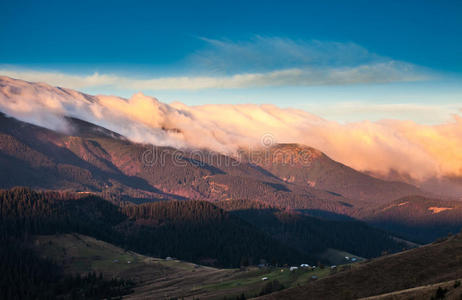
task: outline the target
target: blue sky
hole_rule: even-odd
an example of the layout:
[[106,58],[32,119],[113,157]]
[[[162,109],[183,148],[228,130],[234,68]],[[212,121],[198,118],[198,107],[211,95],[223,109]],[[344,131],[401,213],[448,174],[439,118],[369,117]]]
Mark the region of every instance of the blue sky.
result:
[[24,1],[19,0],[0,2],[0,74],[31,80],[39,80],[92,93],[108,93],[127,97],[138,91],[154,96],[165,102],[180,101],[190,105],[210,103],[271,103],[279,106],[301,108],[330,119],[347,122],[363,119],[400,118],[426,123],[441,122],[460,111],[462,96],[462,1]]

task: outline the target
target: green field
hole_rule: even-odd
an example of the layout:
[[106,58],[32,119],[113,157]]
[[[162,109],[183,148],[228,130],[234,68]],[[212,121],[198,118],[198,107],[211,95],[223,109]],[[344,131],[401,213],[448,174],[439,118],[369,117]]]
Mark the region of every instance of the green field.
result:
[[[247,297],[257,296],[265,285],[276,280],[286,288],[304,284],[313,280],[313,275],[319,279],[327,276],[333,272],[330,268],[317,268],[313,270],[302,268],[291,272],[288,267],[280,268],[272,267],[265,268],[249,267],[245,269],[220,269],[198,265],[178,260],[169,260],[144,256],[83,235],[70,234],[62,235],[40,236],[35,237],[35,246],[41,256],[51,259],[63,267],[66,273],[76,273],[101,272],[107,278],[115,277],[134,280],[137,285],[134,293],[125,298],[130,299],[140,299],[148,297],[158,299],[167,299],[174,297],[189,299],[224,299],[224,297],[232,298],[243,294]],[[264,282],[262,277],[268,277]]]

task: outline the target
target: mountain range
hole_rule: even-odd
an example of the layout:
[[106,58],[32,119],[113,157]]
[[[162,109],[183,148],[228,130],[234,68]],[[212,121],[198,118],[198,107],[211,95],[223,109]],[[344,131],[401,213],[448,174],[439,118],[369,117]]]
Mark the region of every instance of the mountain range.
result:
[[[26,186],[39,190],[54,190],[96,194],[106,199],[120,203],[129,202],[139,203],[164,200],[201,200],[215,202],[239,200],[262,202],[284,210],[292,210],[307,215],[330,219],[358,219],[416,242],[427,242],[456,229],[462,224],[456,216],[447,219],[447,215],[460,215],[457,202],[437,199],[435,195],[403,182],[382,180],[358,171],[331,159],[319,150],[301,144],[262,144],[260,148],[248,150],[242,148],[235,154],[218,153],[207,149],[177,148],[135,142],[121,134],[72,116],[58,116],[64,125],[53,130],[28,122],[22,121],[3,113],[0,117],[0,160],[2,167],[0,174],[0,188]],[[2,77],[0,81],[0,97],[3,107],[13,107],[16,98],[11,96],[20,92],[23,85],[32,86],[36,93],[24,96],[32,97],[29,101],[33,102],[37,93],[58,98],[63,93],[75,103],[99,101],[95,97],[74,91]],[[421,221],[410,230],[407,221],[410,210]],[[403,205],[393,203],[404,197],[412,197]],[[423,203],[428,199],[432,199],[432,206],[422,208]],[[174,123],[160,131],[175,131]],[[438,209],[451,206],[451,210]],[[439,230],[433,231],[437,223]],[[46,123],[50,120],[41,120]]]
[[[361,271],[350,270],[311,284],[305,290],[290,289],[276,294],[303,298],[308,291],[326,290],[324,285],[338,277],[344,283],[364,278],[372,266],[378,265],[392,276],[394,271],[383,266],[388,259],[393,266],[402,257],[421,255],[428,249],[439,253],[438,241],[462,228],[462,204],[457,200],[440,196],[404,181],[380,179],[336,161],[321,151],[307,145],[262,140],[258,147],[238,147],[235,152],[217,151],[180,144],[165,144],[139,140],[123,133],[134,132],[132,128],[115,132],[113,123],[107,122],[112,130],[103,126],[106,120],[91,120],[58,109],[61,104],[76,108],[95,109],[91,104],[102,100],[105,96],[91,96],[72,90],[0,77],[0,172],[0,238],[3,245],[0,249],[9,262],[4,267],[6,271],[18,268],[25,269],[17,280],[23,282],[35,281],[33,273],[52,272],[59,269],[59,263],[44,261],[31,252],[31,239],[51,239],[59,243],[73,235],[79,241],[78,233],[94,243],[103,241],[118,251],[132,251],[154,257],[172,257],[211,267],[240,268],[245,271],[248,266],[287,268],[291,265],[308,265],[345,264],[348,256],[365,262]],[[87,281],[103,287],[115,295],[128,294],[133,284],[125,280],[108,282],[91,274],[82,280],[66,279],[81,292]],[[366,296],[414,286],[409,282],[393,281],[389,288],[377,287],[373,294],[354,290],[355,296]],[[151,134],[181,137],[184,133],[173,124],[162,124]],[[260,294],[281,289],[280,284],[273,281]],[[63,292],[62,282],[55,276],[52,280],[58,294]],[[430,283],[437,281],[433,278],[422,280],[423,274],[415,282]],[[285,278],[290,285],[294,285],[294,279],[309,273]],[[442,245],[459,244],[460,236]],[[23,268],[26,261],[35,268]],[[47,112],[40,111],[43,105],[47,105]],[[436,246],[418,246],[434,242]],[[318,274],[327,275],[323,267]],[[24,106],[24,99],[30,102],[30,106]],[[356,288],[362,285],[354,282]]]

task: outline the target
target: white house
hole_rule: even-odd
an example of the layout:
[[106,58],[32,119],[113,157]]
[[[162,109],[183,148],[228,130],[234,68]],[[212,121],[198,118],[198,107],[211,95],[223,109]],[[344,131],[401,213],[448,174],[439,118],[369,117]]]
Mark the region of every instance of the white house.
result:
[[290,266],[290,271],[293,271],[298,270],[298,267],[292,266],[291,268]]

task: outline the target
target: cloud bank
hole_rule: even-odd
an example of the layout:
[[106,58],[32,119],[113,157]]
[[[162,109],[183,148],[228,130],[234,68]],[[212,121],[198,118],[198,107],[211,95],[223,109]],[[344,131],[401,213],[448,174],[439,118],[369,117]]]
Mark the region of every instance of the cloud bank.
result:
[[278,143],[301,143],[317,148],[332,158],[356,169],[385,175],[392,171],[409,175],[418,180],[424,180],[433,176],[462,175],[462,118],[456,115],[450,122],[437,125],[424,125],[409,121],[387,120],[376,122],[367,121],[344,124],[324,119],[302,110],[294,109],[283,109],[273,105],[212,105],[190,106],[180,103],[165,104],[154,98],[138,93],[127,99],[111,96],[91,96],[67,89],[55,88],[45,84],[35,84],[0,76],[0,110],[9,115],[28,122],[54,129],[62,130],[64,125],[63,116],[73,116],[100,125],[119,133],[134,141],[179,147],[205,148],[226,153],[233,153],[241,147],[260,147],[261,137],[270,133]]

